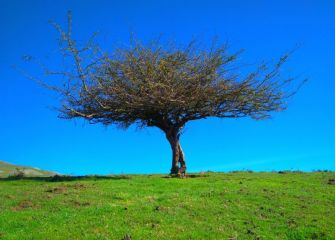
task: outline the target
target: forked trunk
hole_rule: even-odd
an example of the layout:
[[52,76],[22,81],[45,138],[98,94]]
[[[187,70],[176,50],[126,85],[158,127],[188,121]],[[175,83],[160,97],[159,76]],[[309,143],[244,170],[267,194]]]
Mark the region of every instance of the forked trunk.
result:
[[178,132],[174,132],[172,133],[166,134],[168,140],[171,146],[172,152],[172,165],[171,169],[170,174],[176,174],[180,176],[181,177],[185,177],[186,173],[186,164],[184,154],[179,141],[179,134]]

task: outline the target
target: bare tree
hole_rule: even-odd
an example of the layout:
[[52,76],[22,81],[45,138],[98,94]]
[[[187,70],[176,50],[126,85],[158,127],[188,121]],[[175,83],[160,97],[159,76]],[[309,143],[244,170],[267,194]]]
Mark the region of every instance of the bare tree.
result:
[[156,40],[146,45],[132,39],[130,47],[117,47],[110,53],[104,52],[90,41],[83,47],[79,48],[71,35],[71,17],[69,14],[69,24],[66,32],[59,25],[54,24],[60,34],[61,50],[65,57],[71,57],[73,62],[71,72],[47,72],[53,74],[61,74],[65,80],[61,86],[52,86],[42,83],[47,87],[59,93],[62,97],[62,103],[59,109],[61,117],[66,119],[83,118],[91,123],[114,124],[126,128],[133,124],[137,124],[141,127],[157,127],[163,131],[171,146],[172,152],[172,161],[171,174],[186,174],[186,162],[180,143],[180,135],[187,122],[211,117],[224,118],[235,118],[250,117],[256,119],[264,119],[270,117],[271,112],[284,110],[287,104],[286,100],[296,92],[297,88],[293,88],[291,84],[294,78],[283,78],[280,74],[281,67],[287,61],[288,55],[284,55],[274,65],[262,64],[253,71],[242,75],[236,62],[241,52],[229,53],[226,44],[214,44],[210,47],[201,47],[194,41],[182,47],[171,44],[165,45]]

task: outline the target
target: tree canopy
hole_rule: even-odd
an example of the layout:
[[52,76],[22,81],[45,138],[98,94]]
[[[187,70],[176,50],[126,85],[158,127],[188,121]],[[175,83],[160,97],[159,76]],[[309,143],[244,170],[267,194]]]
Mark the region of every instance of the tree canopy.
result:
[[173,156],[171,173],[178,173],[181,169],[186,170],[185,160],[179,141],[181,130],[188,121],[211,117],[224,118],[233,118],[250,117],[256,119],[264,119],[270,117],[271,112],[284,110],[287,106],[287,99],[297,91],[299,85],[293,84],[295,78],[289,77],[282,77],[281,70],[283,65],[287,60],[290,54],[286,54],[273,64],[261,64],[246,74],[242,74],[238,61],[241,51],[231,53],[227,44],[220,44],[214,41],[210,47],[202,47],[194,39],[187,45],[165,44],[158,40],[145,44],[133,38],[129,47],[116,47],[110,54],[91,42],[79,48],[76,41],[72,38],[71,18],[69,15],[69,23],[68,30],[64,31],[59,25],[54,24],[60,35],[61,51],[64,57],[70,57],[72,61],[70,71],[48,72],[62,75],[64,80],[62,85],[52,86],[43,82],[44,85],[60,94],[62,98],[60,117],[68,119],[83,118],[93,123],[101,123],[105,125],[114,124],[126,128],[134,123],[141,127],[157,127],[164,132],[171,145]]

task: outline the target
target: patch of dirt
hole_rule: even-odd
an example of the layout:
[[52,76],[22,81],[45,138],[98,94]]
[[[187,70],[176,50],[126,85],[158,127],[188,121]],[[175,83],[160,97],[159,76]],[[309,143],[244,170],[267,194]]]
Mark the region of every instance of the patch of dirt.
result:
[[48,189],[45,191],[49,193],[62,194],[67,194],[67,190],[71,189],[80,190],[86,189],[90,186],[80,183],[76,183],[74,184],[62,185]]
[[70,202],[73,206],[78,207],[84,207],[92,205],[88,202],[82,202],[75,200],[71,200]]
[[35,206],[32,202],[28,200],[23,200],[25,201],[20,202],[17,206],[13,208],[13,210],[18,211],[31,208],[35,207]]
[[76,184],[68,185],[67,186],[67,187],[77,189],[75,190],[84,189],[88,188],[88,186],[84,184],[80,183],[74,183]]
[[57,187],[56,187],[46,190],[46,192],[58,194],[65,193],[67,189],[67,187],[65,186],[59,186]]

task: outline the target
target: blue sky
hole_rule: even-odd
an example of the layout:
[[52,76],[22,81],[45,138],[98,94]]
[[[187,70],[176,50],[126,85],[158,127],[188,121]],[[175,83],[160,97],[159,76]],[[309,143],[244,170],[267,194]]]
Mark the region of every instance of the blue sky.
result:
[[24,68],[33,74],[38,74],[37,69],[21,61],[21,55],[28,54],[45,60],[48,66],[57,68],[57,34],[47,21],[52,20],[65,25],[67,11],[72,9],[74,34],[77,39],[84,40],[93,32],[99,31],[101,40],[106,48],[116,43],[121,44],[128,41],[130,31],[135,32],[138,38],[146,40],[162,34],[166,38],[183,43],[195,36],[207,41],[215,35],[230,42],[232,49],[246,48],[242,61],[252,63],[275,59],[297,45],[301,46],[285,68],[286,73],[309,78],[309,82],[290,102],[289,110],[273,115],[272,120],[256,121],[248,119],[209,119],[189,123],[181,140],[185,153],[189,171],[226,171],[242,169],[263,170],[297,169],[308,171],[318,169],[335,169],[335,92],[335,59],[335,1],[241,1],[179,1],[175,0],[163,1],[35,1],[0,0],[0,25],[1,33],[0,56],[0,159],[17,164],[33,166],[69,174],[148,173],[169,173],[171,157],[170,147],[163,134],[156,129],[137,130],[133,127],[125,131],[110,127],[106,128],[99,125],[91,125],[82,121],[66,121],[57,118],[57,113],[49,108],[58,104],[54,95],[26,78],[13,69],[13,65]]

